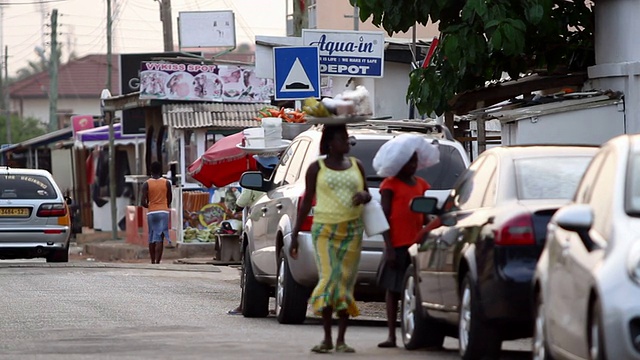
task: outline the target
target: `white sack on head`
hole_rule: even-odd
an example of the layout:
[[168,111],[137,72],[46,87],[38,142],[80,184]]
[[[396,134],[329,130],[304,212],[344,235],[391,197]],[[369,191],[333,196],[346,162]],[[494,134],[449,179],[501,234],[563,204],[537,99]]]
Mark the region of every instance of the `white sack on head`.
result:
[[376,154],[373,160],[373,167],[379,176],[384,177],[396,176],[413,155],[414,153],[418,153],[418,169],[425,168],[439,163],[439,152],[438,148],[425,138],[421,136],[412,134],[401,134],[382,145]]

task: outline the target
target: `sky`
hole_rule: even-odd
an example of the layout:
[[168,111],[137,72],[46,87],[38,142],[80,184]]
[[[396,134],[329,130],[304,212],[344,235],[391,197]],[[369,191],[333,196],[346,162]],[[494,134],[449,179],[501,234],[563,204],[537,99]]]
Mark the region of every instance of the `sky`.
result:
[[[27,66],[29,61],[38,61],[37,47],[44,48],[47,58],[50,52],[50,22],[52,9],[58,9],[58,42],[62,44],[62,58],[64,62],[68,57],[68,49],[73,49],[78,56],[90,54],[105,54],[107,50],[106,27],[106,0],[0,0],[2,15],[0,22],[2,44],[0,48],[8,47],[8,76],[13,76],[18,70]],[[174,43],[178,45],[178,28],[177,19],[180,11],[233,10],[236,22],[236,43],[254,43],[256,35],[285,36],[286,16],[285,0],[171,0],[174,37]],[[111,5],[114,12],[112,53],[162,52],[164,48],[159,6],[155,0],[111,0]]]

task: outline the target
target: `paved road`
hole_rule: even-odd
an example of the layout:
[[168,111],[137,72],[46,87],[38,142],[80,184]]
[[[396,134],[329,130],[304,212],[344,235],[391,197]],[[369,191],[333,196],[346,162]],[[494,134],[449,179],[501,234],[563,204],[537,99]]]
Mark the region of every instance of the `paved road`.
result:
[[[292,359],[323,356],[309,353],[309,348],[321,339],[321,329],[317,319],[308,320],[304,325],[279,325],[274,318],[254,319],[226,315],[226,311],[236,306],[239,294],[238,271],[229,267],[210,268],[206,271],[174,271],[195,269],[187,266],[166,266],[164,270],[152,270],[148,264],[105,266],[91,263],[89,269],[78,263],[51,267],[46,264],[29,262],[0,262],[0,310],[0,359],[178,359]],[[406,358],[457,359],[456,340],[447,338],[444,352],[408,351],[401,349],[378,349],[375,345],[387,334],[382,321],[354,321],[347,334],[347,341],[358,350],[358,354],[340,354],[346,357],[368,359]],[[527,359],[530,355],[525,351],[530,346],[528,341],[509,342],[503,347],[514,351],[505,351],[501,359]]]

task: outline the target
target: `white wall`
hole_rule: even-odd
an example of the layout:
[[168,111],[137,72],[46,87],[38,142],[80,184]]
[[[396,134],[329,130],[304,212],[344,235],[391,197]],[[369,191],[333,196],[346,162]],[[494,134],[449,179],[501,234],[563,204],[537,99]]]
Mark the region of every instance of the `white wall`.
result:
[[[32,117],[38,119],[45,124],[49,124],[49,99],[12,99],[11,107],[13,111],[17,112],[22,111],[21,117],[25,118]],[[66,112],[68,111],[73,114],[90,115],[100,115],[100,106],[99,95],[97,95],[95,99],[81,99],[77,98],[73,99],[59,99],[57,105],[58,112]]]

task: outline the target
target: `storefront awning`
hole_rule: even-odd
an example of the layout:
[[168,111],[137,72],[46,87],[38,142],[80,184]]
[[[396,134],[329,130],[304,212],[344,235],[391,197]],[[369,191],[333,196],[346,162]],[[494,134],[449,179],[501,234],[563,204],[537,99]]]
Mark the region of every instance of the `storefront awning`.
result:
[[0,149],[0,153],[22,149],[31,148],[35,148],[48,145],[56,142],[70,139],[72,136],[72,127],[67,127],[67,128],[56,130],[28,140]]
[[268,105],[264,103],[181,103],[179,104],[168,104],[162,105],[162,113],[164,125],[169,125],[178,129],[201,128],[237,128],[241,129],[249,127],[254,127],[259,125],[254,118],[258,115],[258,111]]

